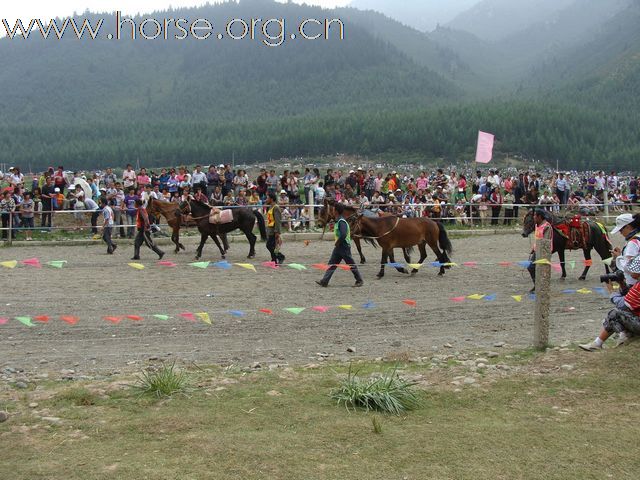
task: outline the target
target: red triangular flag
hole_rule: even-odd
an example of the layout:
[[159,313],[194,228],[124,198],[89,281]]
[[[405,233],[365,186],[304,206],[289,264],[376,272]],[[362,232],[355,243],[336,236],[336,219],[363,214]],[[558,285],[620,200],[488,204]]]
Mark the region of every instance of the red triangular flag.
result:
[[464,262],[462,265],[467,267],[476,268],[478,264],[477,262]]
[[38,268],[42,268],[42,266],[38,258],[29,258],[31,259],[26,259],[22,261],[22,264],[27,265],[29,265]]
[[454,297],[450,299],[451,301],[460,303],[465,301],[466,297]]
[[340,264],[336,267],[339,268],[345,271],[350,271],[351,269],[352,268],[348,265],[344,264]]
[[417,304],[418,303],[414,300],[406,299],[402,301],[407,305],[412,306],[416,306]]
[[326,313],[330,308],[331,307],[323,306],[316,306],[311,308],[314,310],[322,313]]
[[183,312],[178,315],[190,321],[195,322],[196,320],[193,313],[189,312]]
[[133,321],[142,321],[143,319],[143,317],[136,315],[128,315],[125,317]]
[[123,319],[123,317],[107,316],[103,318],[105,319],[104,320],[108,321],[114,324],[119,324]]
[[48,316],[43,315],[41,316],[37,316],[33,318],[33,320],[44,323],[47,323],[50,319],[50,317]]
[[264,267],[274,269],[278,269],[278,266],[276,262],[270,261],[272,262],[263,262],[262,265]]
[[329,265],[325,264],[314,264],[313,263],[312,268],[318,269],[323,271],[327,271],[329,269]]
[[173,267],[177,266],[177,264],[173,262],[169,261],[159,261],[157,264],[160,266]]
[[272,315],[273,313],[273,311],[269,309],[265,309],[267,308],[263,309],[258,310],[262,313],[269,314],[267,315]]
[[74,325],[78,323],[79,319],[79,317],[75,316],[60,316],[60,319],[65,322],[71,325]]
[[508,267],[512,265],[512,262],[499,262],[498,265],[504,267]]

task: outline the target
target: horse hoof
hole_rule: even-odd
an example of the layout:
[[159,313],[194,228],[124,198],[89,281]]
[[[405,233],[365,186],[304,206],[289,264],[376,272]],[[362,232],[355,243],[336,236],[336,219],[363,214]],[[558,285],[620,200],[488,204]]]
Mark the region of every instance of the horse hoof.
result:
[[439,271],[438,276],[444,276],[444,272],[440,272]]
[[579,280],[584,281],[586,280],[586,277],[582,276],[578,278]]
[[248,254],[247,259],[254,259],[255,257],[255,255],[249,255]]
[[411,275],[412,277],[416,275],[418,271],[419,270],[414,270],[410,273],[410,277]]
[[384,275],[382,275],[378,274],[376,277],[378,280],[382,279]]

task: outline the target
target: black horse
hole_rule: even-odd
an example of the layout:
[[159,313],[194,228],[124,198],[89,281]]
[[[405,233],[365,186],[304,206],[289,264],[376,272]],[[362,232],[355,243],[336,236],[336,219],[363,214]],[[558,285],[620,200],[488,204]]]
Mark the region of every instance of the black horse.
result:
[[196,200],[190,200],[186,203],[184,213],[190,213],[192,220],[196,222],[199,231],[201,235],[201,241],[197,249],[196,259],[201,258],[203,248],[209,236],[213,239],[220,251],[224,260],[228,246],[222,247],[216,236],[225,234],[239,228],[245,235],[249,241],[250,247],[248,258],[255,258],[255,245],[257,238],[253,233],[253,229],[257,220],[262,241],[266,241],[266,230],[264,218],[259,211],[246,208],[233,208],[233,222],[222,224],[210,224],[209,217],[212,207]]
[[[603,226],[591,220],[585,220],[589,226],[589,240],[586,246],[583,250],[585,261],[585,268],[578,280],[585,280],[591,265],[591,250],[595,249],[599,256],[604,260],[612,257],[612,253],[613,247],[609,240],[606,230]],[[553,228],[552,244],[553,246],[552,254],[557,252],[559,258],[562,271],[562,279],[566,278],[565,257],[565,250],[574,250],[568,239],[555,227],[565,222],[565,220],[554,216],[549,213],[549,220]],[[530,209],[524,219],[522,236],[527,238],[535,229],[534,210]],[[609,273],[609,267],[605,265],[606,272]]]

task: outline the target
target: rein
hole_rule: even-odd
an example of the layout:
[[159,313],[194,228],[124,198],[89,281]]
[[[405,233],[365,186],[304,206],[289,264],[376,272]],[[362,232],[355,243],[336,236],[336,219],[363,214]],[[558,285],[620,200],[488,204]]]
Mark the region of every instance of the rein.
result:
[[[393,227],[388,231],[381,235],[377,236],[364,236],[359,234],[358,236],[359,236],[364,239],[371,240],[376,240],[384,237],[392,233],[397,227],[400,221],[400,217],[396,217],[396,221]],[[361,233],[362,227],[360,226],[360,222],[357,223],[357,224]]]

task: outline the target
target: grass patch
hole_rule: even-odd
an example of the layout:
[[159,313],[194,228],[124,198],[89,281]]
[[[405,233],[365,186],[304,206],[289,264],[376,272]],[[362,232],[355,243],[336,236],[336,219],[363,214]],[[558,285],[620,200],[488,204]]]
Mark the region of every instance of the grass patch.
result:
[[55,397],[55,404],[71,404],[77,406],[91,406],[96,404],[97,400],[96,394],[86,389],[87,388],[74,388],[63,391]]
[[350,367],[348,375],[340,387],[331,392],[331,397],[336,400],[338,405],[343,405],[348,409],[362,408],[367,411],[372,410],[398,415],[403,412],[416,409],[421,405],[420,394],[415,387],[415,382],[406,381],[399,376],[396,368],[387,371],[382,376],[363,379],[357,376],[357,372],[353,375]]
[[169,366],[164,364],[156,371],[143,371],[138,378],[137,383],[133,386],[139,390],[142,395],[151,395],[159,398],[172,396],[179,393],[186,393],[188,385],[188,377],[185,371],[176,371],[174,362]]

